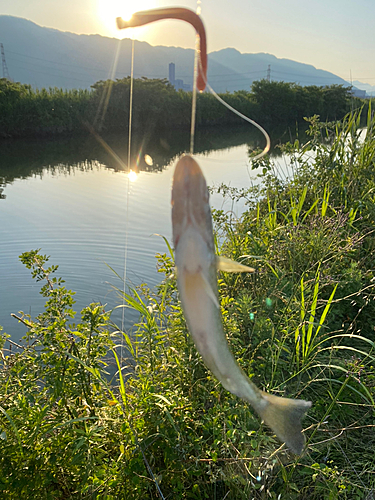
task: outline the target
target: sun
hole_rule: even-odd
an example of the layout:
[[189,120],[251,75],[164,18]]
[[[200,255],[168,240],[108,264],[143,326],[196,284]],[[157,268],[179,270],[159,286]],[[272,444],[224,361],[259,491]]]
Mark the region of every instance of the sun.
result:
[[130,19],[133,13],[142,10],[157,8],[159,4],[158,0],[139,0],[135,1],[119,0],[97,0],[97,15],[105,33],[108,36],[119,38],[129,37],[129,30],[119,30],[116,25],[116,18],[121,17],[125,20]]

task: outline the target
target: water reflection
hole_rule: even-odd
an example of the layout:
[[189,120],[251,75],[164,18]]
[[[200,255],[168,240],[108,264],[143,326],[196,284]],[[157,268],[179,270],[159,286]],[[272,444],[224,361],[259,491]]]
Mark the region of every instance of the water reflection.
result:
[[[4,187],[17,179],[24,179],[34,176],[42,176],[46,169],[53,174],[69,175],[77,171],[87,171],[95,169],[98,164],[119,171],[127,168],[128,150],[128,139],[123,133],[107,135],[102,138],[110,148],[106,148],[92,135],[51,139],[20,139],[1,142],[1,148],[2,152],[0,160],[0,200],[5,198]],[[134,136],[132,140],[131,169],[135,174],[140,171],[155,172],[164,170],[176,157],[189,150],[189,134],[184,130],[177,130],[144,137]],[[264,136],[257,130],[246,125],[241,127],[205,129],[196,133],[195,144],[195,154],[207,154],[214,150],[222,150],[247,143],[249,153],[255,149],[264,148]],[[294,135],[290,131],[280,130],[270,131],[272,146],[270,156],[279,156],[281,152],[277,145],[294,139]]]
[[[32,281],[29,271],[19,262],[18,255],[31,249],[41,248],[43,254],[51,255],[51,264],[59,264],[59,273],[66,281],[66,287],[77,292],[75,310],[80,310],[91,302],[100,302],[110,309],[118,305],[119,300],[111,285],[123,288],[123,283],[116,276],[123,276],[126,267],[127,284],[134,285],[145,283],[152,287],[161,280],[156,265],[155,254],[166,252],[165,240],[153,234],[161,234],[171,241],[170,207],[170,188],[173,171],[170,167],[177,157],[189,148],[189,134],[180,131],[152,137],[133,138],[130,170],[127,169],[127,138],[120,134],[103,137],[110,148],[105,148],[92,136],[46,140],[3,141],[1,145],[0,178],[4,191],[0,205],[0,274],[6,286],[0,287],[0,324],[16,341],[24,332],[24,325],[16,323],[10,314],[22,310],[34,316],[43,310],[43,299],[39,294],[39,285]],[[195,149],[209,186],[225,184],[234,188],[244,188],[253,182],[249,168],[248,152],[263,147],[264,139],[261,134],[247,126],[239,128],[206,130],[196,134]],[[244,207],[244,199],[235,205],[218,194],[212,194],[211,205],[215,208],[229,210],[239,215]],[[281,133],[272,133],[273,145],[284,141],[291,136]],[[128,327],[137,319],[127,313],[124,324]],[[111,318],[117,323],[119,314],[116,310]],[[274,148],[272,155],[280,154],[280,149]]]

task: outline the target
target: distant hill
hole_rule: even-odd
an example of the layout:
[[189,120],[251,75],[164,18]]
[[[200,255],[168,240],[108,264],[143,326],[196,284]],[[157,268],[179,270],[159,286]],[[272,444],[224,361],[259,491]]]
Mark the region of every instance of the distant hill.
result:
[[365,83],[355,80],[354,82],[353,80],[353,85],[359,89],[364,90],[365,90],[368,96],[375,96],[375,85],[371,85],[367,83]]
[[[0,41],[4,46],[7,64],[10,76],[14,81],[31,84],[35,88],[61,87],[65,89],[80,88],[88,88],[97,81],[109,78],[122,78],[130,74],[131,39],[121,40],[95,35],[79,35],[40,26],[26,19],[10,16],[0,15]],[[241,90],[249,90],[252,82],[266,77],[268,70],[271,80],[294,82],[304,85],[322,85],[341,84],[348,87],[348,82],[330,72],[317,69],[313,66],[286,59],[280,59],[270,54],[242,54],[233,47],[210,53],[208,59],[208,81],[217,92]],[[145,42],[135,41],[135,77],[168,78],[168,64],[174,61],[176,68],[176,79],[182,79],[187,84],[192,84],[194,50],[175,47],[153,46]],[[118,62],[114,72],[112,68],[118,51]]]

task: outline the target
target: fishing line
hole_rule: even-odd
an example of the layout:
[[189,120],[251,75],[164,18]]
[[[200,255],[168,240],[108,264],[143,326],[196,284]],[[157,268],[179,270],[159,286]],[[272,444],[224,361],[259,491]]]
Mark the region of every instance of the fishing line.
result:
[[[128,170],[128,174],[132,172],[130,168],[131,154],[132,119],[134,71],[134,37],[132,37],[131,68],[130,87],[129,110],[128,154],[127,157],[127,165],[125,165],[121,158],[117,155],[101,136],[97,133],[93,126],[85,122],[86,126],[96,139],[103,147],[116,161],[124,171]],[[129,174],[127,180],[127,198],[126,205],[125,228],[124,272],[123,279],[122,327],[121,332],[120,359],[120,371],[123,363],[124,337],[123,332],[124,332],[125,306],[125,295],[127,272],[128,235],[129,217],[130,180]],[[157,489],[159,495],[162,500],[166,500],[161,490],[157,479],[153,473],[150,465],[145,454],[141,444],[138,439],[137,435],[129,422],[129,426],[137,446],[140,450],[147,470]],[[110,94],[112,86],[107,89],[107,94],[103,93],[108,104]],[[118,55],[119,51],[118,49],[115,59],[117,66]],[[100,111],[103,101],[103,95],[99,106]],[[102,118],[105,115],[106,107],[104,112],[104,107]],[[100,112],[98,110],[96,120]]]
[[[126,288],[127,268],[128,246],[128,242],[129,210],[130,188],[130,179],[128,175],[127,180],[127,188],[125,225],[125,238],[124,261],[123,286],[122,318],[121,325],[121,331],[124,332],[125,310],[125,294]],[[132,128],[132,117],[134,81],[134,46],[135,46],[133,33],[132,36],[131,66],[130,85],[129,109],[128,142],[128,151],[127,160],[128,174],[132,171],[130,168],[131,162],[131,150]],[[122,333],[121,338],[120,360],[121,368],[123,362],[124,336]]]
[[[193,154],[195,121],[196,111],[196,93],[198,69],[199,64],[200,75],[206,86],[213,96],[223,105],[232,112],[244,120],[256,127],[264,136],[266,140],[266,145],[262,152],[250,158],[252,162],[261,158],[267,154],[270,149],[271,143],[269,135],[264,128],[255,121],[240,112],[231,106],[218,95],[210,85],[207,80],[207,75],[202,65],[202,61],[201,56],[199,40],[199,35],[197,32],[196,37],[195,61],[194,66],[194,77],[193,92],[192,113],[191,134],[190,149],[190,153]],[[201,0],[197,0],[197,9],[196,13],[199,17],[201,14]]]
[[[271,143],[269,135],[265,129],[255,121],[238,111],[221,98],[213,89],[208,82],[202,67],[201,59],[199,56],[199,36],[197,33],[196,38],[197,38],[195,54],[194,75],[192,110],[191,134],[190,147],[190,154],[193,154],[194,142],[195,119],[196,115],[196,92],[197,70],[197,62],[201,70],[201,75],[208,89],[215,98],[223,105],[232,112],[241,118],[254,126],[262,133],[266,140],[266,145],[263,150],[263,151],[249,159],[253,162],[265,156],[270,150]],[[200,7],[198,7],[197,12],[198,16],[200,13]]]
[[190,154],[193,155],[194,151],[195,126],[196,118],[196,111],[197,89],[197,77],[198,69],[199,49],[199,36],[197,33],[196,36],[195,52],[194,61],[194,70],[193,83],[192,100],[191,119],[190,142]]
[[[191,19],[188,21],[195,27],[197,32],[201,33],[200,37],[197,33],[196,40],[196,46],[194,64],[194,77],[192,101],[191,126],[190,135],[190,153],[193,154],[194,148],[195,127],[196,117],[196,97],[197,89],[204,90],[203,80],[217,100],[231,111],[260,130],[266,138],[266,146],[261,153],[252,158],[253,161],[262,157],[270,150],[270,140],[266,131],[253,120],[247,117],[235,109],[218,96],[212,88],[207,82],[204,66],[206,67],[207,55],[205,34],[203,25],[199,17],[201,12],[200,5],[200,0],[197,0],[197,15],[186,9],[161,9],[157,11],[159,15],[159,19],[178,15],[181,11],[185,11],[185,16]],[[125,290],[127,263],[128,237],[129,199],[129,177],[128,179],[125,243],[123,291],[122,331],[124,330]],[[129,129],[128,152],[128,168],[130,172],[131,135],[132,117],[133,87],[134,71],[134,37],[132,43],[131,78],[129,112]],[[154,475],[141,446],[138,441],[138,446],[140,449],[148,471],[157,488],[157,490],[162,499],[164,498],[159,486],[157,479]],[[144,16],[138,23],[133,24],[133,26],[145,24],[149,22],[148,17],[155,15],[156,10],[147,12],[138,14],[138,18]],[[117,23],[119,28],[132,27],[130,23],[118,18]],[[124,339],[122,334],[120,359],[122,368]],[[133,436],[136,438],[134,431]]]
[[[128,238],[129,214],[130,184],[130,177],[128,175],[127,180],[127,197],[126,206],[125,229],[125,240],[124,263],[123,286],[122,318],[121,327],[120,367],[122,370],[123,362],[124,340],[125,301],[125,296],[127,273]],[[131,69],[130,82],[129,115],[128,144],[128,153],[127,160],[128,174],[132,171],[130,167],[131,163],[132,116],[133,106],[134,82],[134,47],[135,45],[134,36],[132,33]],[[129,425],[137,445],[140,450],[147,470],[157,489],[159,495],[162,500],[166,500],[160,488],[158,481],[153,472],[142,447],[134,430],[129,421]]]
[[[196,112],[197,90],[198,64],[200,64],[201,68],[200,45],[200,38],[197,32],[196,34],[195,41],[194,69],[193,76],[192,108],[191,113],[191,119],[190,142],[190,154],[193,155],[194,151],[195,128],[196,118]],[[197,0],[197,5],[196,14],[199,15],[201,14],[201,0]]]
[[141,451],[144,462],[149,473],[151,477],[154,482],[158,492],[162,500],[166,500],[161,490],[157,479],[153,473],[153,472],[145,454],[140,442],[139,441],[137,435],[128,421],[129,427],[133,433],[134,438],[137,445]]
[[234,108],[221,98],[214,90],[209,84],[203,73],[203,78],[206,84],[206,86],[213,96],[223,105],[232,112],[241,118],[254,126],[261,131],[266,140],[266,145],[262,152],[249,159],[253,162],[263,157],[268,153],[270,149],[271,143],[269,135],[264,128],[255,121],[240,112]]
[[346,460],[353,471],[362,485],[364,489],[371,493],[373,490],[369,488],[365,485],[357,471],[354,467],[353,465],[346,454],[345,453],[342,447],[339,442],[340,441],[336,441],[335,444],[337,444]]
[[[207,49],[205,29],[200,16],[201,11],[200,4],[200,0],[197,0],[197,14],[189,9],[176,7],[155,9],[147,10],[134,13],[130,19],[125,21],[122,17],[117,18],[117,25],[119,29],[125,29],[131,27],[136,27],[143,26],[150,23],[164,19],[176,19],[185,21],[191,24],[195,29],[199,38],[199,48],[198,67],[197,75],[194,70],[194,80],[193,87],[196,86],[199,91],[203,91],[206,86],[218,101],[233,113],[254,126],[263,134],[266,140],[266,145],[262,152],[251,158],[252,162],[261,158],[270,150],[270,139],[265,129],[252,119],[244,115],[231,106],[220,97],[217,94],[207,82]],[[194,146],[194,138],[196,98],[193,91],[191,138],[190,150],[192,151]]]

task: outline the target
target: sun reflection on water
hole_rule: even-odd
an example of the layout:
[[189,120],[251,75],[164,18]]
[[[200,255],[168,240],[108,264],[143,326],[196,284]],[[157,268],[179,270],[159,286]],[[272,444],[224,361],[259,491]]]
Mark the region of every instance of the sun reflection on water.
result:
[[128,174],[127,173],[128,177],[128,178],[130,182],[135,182],[137,179],[137,173],[135,171],[131,170],[130,170]]

